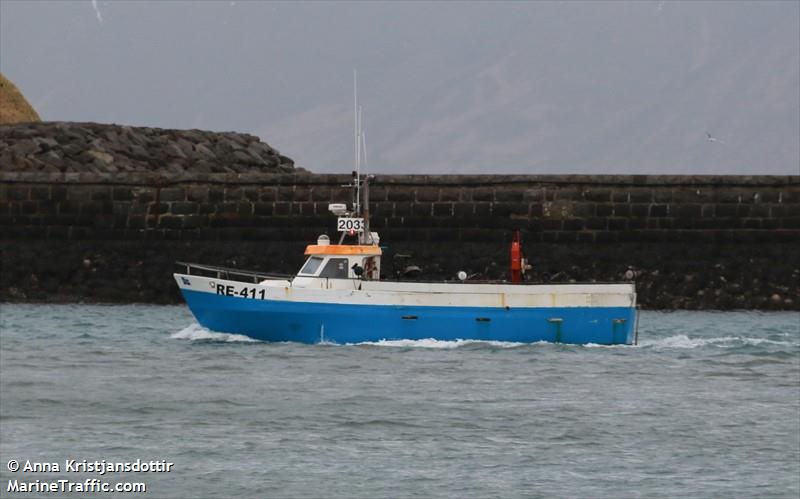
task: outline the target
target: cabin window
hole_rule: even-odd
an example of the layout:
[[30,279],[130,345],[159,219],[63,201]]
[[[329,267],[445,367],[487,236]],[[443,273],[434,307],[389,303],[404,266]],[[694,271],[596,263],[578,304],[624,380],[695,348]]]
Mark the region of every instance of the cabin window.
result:
[[344,279],[348,277],[348,258],[331,258],[326,265],[320,275],[320,277]]
[[312,275],[316,273],[322,262],[324,258],[318,257],[310,257],[305,264],[301,270],[299,274],[305,274]]

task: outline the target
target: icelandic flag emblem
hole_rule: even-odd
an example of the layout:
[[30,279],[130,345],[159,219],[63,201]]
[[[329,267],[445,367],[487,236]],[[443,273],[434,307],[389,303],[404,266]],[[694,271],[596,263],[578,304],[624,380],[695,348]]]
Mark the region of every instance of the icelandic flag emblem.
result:
[[191,285],[190,281],[186,278],[182,276],[181,277],[182,283],[187,286],[189,286]]

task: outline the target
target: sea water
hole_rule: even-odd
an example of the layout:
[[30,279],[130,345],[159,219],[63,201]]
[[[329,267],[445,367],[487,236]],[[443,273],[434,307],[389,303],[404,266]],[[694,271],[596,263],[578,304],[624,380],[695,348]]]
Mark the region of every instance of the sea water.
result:
[[[197,325],[184,306],[1,305],[0,310],[0,497],[54,497],[58,494],[8,492],[13,483],[60,480],[145,483],[147,494],[124,494],[133,497],[796,497],[800,496],[800,313],[642,312],[638,346],[615,347],[477,342],[399,341],[353,345],[262,343],[240,336],[211,332]],[[67,461],[173,462],[170,472],[65,471]],[[8,471],[10,460],[20,464],[57,463],[59,471]]]

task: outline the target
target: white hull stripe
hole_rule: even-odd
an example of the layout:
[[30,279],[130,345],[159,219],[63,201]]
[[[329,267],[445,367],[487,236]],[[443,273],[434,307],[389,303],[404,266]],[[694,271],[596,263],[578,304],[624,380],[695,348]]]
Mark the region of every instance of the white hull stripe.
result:
[[360,305],[405,306],[429,306],[519,308],[562,307],[633,307],[637,304],[634,284],[526,285],[502,285],[443,283],[439,284],[381,281],[311,279],[302,283],[302,288],[287,281],[268,281],[258,284],[180,274],[174,274],[179,288],[205,293],[259,300]]

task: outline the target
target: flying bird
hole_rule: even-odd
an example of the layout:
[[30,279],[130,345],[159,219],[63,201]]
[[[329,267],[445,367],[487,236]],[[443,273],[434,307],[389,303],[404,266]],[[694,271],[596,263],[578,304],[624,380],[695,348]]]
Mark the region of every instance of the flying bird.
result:
[[709,132],[706,132],[707,140],[709,142],[716,142],[721,144],[725,144],[725,142],[712,136]]
[[97,3],[97,0],[91,0],[91,2],[92,6],[97,18],[98,22],[102,25],[103,23],[103,19]]

